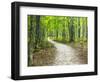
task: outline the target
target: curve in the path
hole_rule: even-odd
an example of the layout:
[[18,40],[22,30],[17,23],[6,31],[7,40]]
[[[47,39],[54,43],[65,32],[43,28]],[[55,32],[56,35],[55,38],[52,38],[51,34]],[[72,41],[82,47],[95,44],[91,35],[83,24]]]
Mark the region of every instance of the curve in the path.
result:
[[70,46],[57,42],[52,40],[48,38],[48,41],[53,44],[54,44],[54,45],[56,49],[55,59],[53,65],[64,65],[77,64],[81,64],[80,60],[77,56],[76,50]]

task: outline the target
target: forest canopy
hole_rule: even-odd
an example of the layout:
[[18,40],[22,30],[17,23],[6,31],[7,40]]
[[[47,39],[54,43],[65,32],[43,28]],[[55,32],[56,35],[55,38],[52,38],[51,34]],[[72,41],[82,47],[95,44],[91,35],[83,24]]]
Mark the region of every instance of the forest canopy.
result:
[[50,47],[54,46],[48,43],[48,38],[52,39],[52,40],[60,42],[65,44],[73,42],[78,43],[76,42],[81,43],[87,42],[88,34],[88,19],[87,17],[83,17],[67,16],[51,16],[35,15],[29,15],[27,16],[28,18],[28,51],[29,57],[30,59],[30,54],[31,54],[36,51],[39,51],[37,50],[44,48]]

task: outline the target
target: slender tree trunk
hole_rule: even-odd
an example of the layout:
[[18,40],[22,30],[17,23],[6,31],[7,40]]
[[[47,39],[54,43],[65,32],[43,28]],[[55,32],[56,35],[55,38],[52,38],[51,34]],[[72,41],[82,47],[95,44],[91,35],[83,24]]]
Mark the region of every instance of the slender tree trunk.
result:
[[36,32],[35,43],[36,46],[34,47],[37,48],[39,47],[40,37],[40,16],[36,16]]

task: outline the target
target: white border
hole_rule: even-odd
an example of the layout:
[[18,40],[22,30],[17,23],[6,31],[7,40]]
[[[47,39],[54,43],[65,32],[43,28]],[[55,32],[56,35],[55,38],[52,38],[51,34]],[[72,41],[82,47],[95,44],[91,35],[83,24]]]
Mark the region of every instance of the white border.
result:
[[[83,72],[93,72],[94,70],[94,11],[90,10],[91,11],[87,10],[79,10],[65,9],[49,8],[32,7],[24,7],[24,6],[20,8],[20,74],[21,76],[30,75],[36,75],[47,74],[68,73]],[[74,65],[58,66],[49,66],[33,67],[27,67],[28,56],[27,53],[27,16],[28,14],[37,15],[49,15],[64,16],[81,16],[88,17],[88,64],[80,65]]]

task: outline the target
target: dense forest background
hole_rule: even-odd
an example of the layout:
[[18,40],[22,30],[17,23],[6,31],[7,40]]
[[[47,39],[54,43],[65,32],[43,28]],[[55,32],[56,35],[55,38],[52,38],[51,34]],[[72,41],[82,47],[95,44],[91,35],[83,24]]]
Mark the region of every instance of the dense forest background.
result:
[[33,53],[38,52],[42,49],[55,47],[53,46],[54,45],[48,42],[48,38],[53,39],[51,40],[56,41],[64,44],[77,43],[81,45],[87,45],[88,33],[88,26],[87,28],[88,21],[87,17],[82,17],[66,16],[48,16],[32,15],[28,15],[28,61],[29,59],[28,64],[28,66],[31,66],[32,64],[33,56],[32,58],[33,54]]

